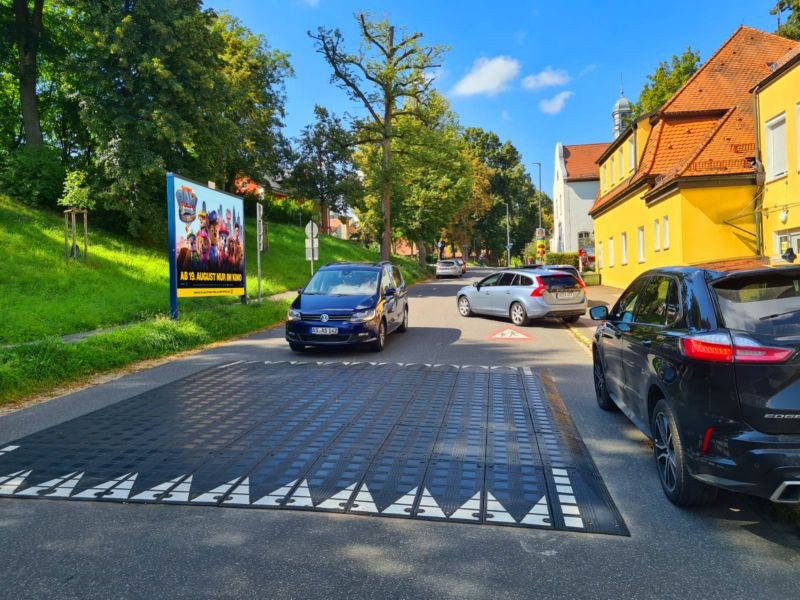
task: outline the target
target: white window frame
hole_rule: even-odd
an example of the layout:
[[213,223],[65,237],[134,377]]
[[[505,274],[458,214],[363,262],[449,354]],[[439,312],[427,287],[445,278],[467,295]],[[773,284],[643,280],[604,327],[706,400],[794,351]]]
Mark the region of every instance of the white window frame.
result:
[[628,168],[629,172],[635,171],[636,165],[636,157],[635,142],[635,138],[632,134],[628,141],[628,150],[629,154],[628,161]]
[[670,238],[669,219],[669,215],[664,215],[662,219],[662,228],[663,232],[662,239],[662,248],[665,250],[669,249],[670,245]]
[[627,233],[622,231],[621,236],[621,265],[623,266],[628,264],[628,254]]
[[796,137],[797,149],[795,157],[797,162],[796,169],[797,172],[800,172],[800,102],[796,106]]
[[615,266],[614,257],[614,238],[610,237],[608,241],[609,263],[609,268],[613,268]]
[[621,145],[618,151],[618,158],[619,162],[618,167],[618,179],[621,180],[624,178],[624,159],[623,148]]
[[[766,177],[768,181],[774,180],[785,176],[788,172],[788,152],[786,132],[786,113],[784,112],[776,116],[766,122],[765,127],[766,138],[765,142],[766,160]],[[781,135],[778,135],[777,131],[782,131]],[[776,159],[782,157],[782,161]]]
[[610,185],[613,186],[615,182],[615,175],[614,170],[615,172],[614,165],[615,167],[614,159],[614,155],[612,154],[609,160],[610,166],[609,170],[611,179],[610,181]]
[[645,233],[644,226],[640,226],[637,231],[638,251],[638,263],[644,263],[646,259],[645,246]]
[[660,223],[659,219],[655,219],[653,223],[654,243],[654,251],[656,252],[660,251]]
[[596,257],[598,271],[603,268],[603,242],[599,240],[596,252],[597,252]]

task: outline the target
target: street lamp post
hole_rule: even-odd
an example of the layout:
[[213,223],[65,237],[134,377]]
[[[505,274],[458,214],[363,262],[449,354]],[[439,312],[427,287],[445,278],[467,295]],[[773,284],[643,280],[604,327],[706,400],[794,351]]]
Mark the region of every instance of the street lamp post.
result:
[[541,170],[542,166],[541,162],[533,162],[532,164],[538,166],[538,183],[539,181],[538,190],[538,227],[541,228],[542,226],[542,215],[541,198],[542,200],[541,191]]
[[506,207],[506,218],[507,240],[506,248],[507,250],[507,267],[510,267],[510,252],[511,248],[510,237],[510,224],[509,209],[509,205],[506,201],[505,205]]

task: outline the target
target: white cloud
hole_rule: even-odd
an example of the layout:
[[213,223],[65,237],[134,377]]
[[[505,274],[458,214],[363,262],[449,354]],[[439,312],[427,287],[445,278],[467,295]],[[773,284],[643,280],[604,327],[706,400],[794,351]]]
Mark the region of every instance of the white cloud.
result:
[[480,94],[495,96],[506,89],[508,83],[519,75],[520,63],[516,60],[507,56],[499,56],[491,59],[482,58],[475,61],[471,71],[458,82],[452,90],[452,94],[459,96],[470,96]]
[[566,70],[555,70],[549,66],[539,73],[525,77],[522,81],[523,87],[528,90],[535,90],[547,87],[562,86],[570,82],[571,79]]
[[539,102],[539,107],[542,112],[552,115],[558,114],[563,109],[566,102],[574,93],[570,91],[564,91],[557,94],[557,95],[550,99],[543,100]]
[[505,121],[511,120],[510,119],[510,114],[508,110],[502,110],[501,113],[501,118]]
[[307,6],[314,8],[318,7],[319,3],[320,0],[300,0],[302,4],[304,4]]

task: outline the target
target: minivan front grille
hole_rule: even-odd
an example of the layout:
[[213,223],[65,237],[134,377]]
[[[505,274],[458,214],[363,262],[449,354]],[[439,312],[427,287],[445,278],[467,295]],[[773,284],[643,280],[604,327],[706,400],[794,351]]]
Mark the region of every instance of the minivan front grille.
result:
[[328,321],[333,322],[345,322],[350,320],[350,314],[336,315],[324,313],[302,313],[302,320],[309,321],[321,321],[321,314],[328,314]]

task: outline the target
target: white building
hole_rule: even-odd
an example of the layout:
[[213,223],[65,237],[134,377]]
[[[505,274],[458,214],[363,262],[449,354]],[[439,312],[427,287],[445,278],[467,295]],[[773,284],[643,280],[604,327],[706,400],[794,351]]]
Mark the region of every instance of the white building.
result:
[[577,252],[582,248],[593,245],[593,222],[588,213],[599,191],[599,171],[596,162],[608,145],[604,143],[565,146],[557,142],[555,154],[555,169],[553,189],[554,230],[550,248],[551,252]]

